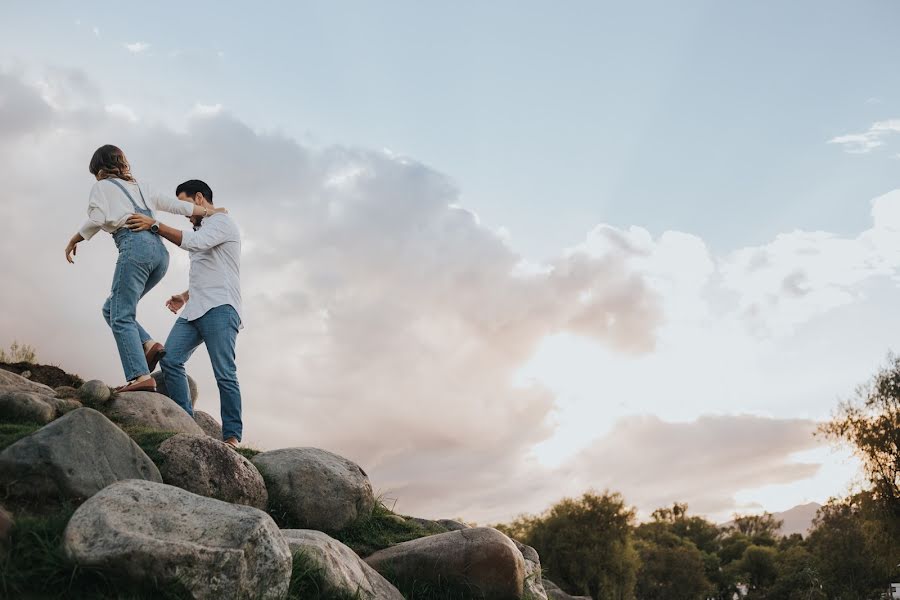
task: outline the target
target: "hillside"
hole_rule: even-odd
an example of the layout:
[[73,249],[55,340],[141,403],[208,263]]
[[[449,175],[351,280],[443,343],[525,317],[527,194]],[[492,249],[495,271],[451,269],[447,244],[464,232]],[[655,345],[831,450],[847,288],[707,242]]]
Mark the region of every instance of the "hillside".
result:
[[[785,511],[772,513],[775,519],[784,521],[781,528],[777,531],[782,535],[789,536],[794,533],[798,533],[806,537],[813,527],[813,521],[817,511],[822,506],[814,501],[809,503],[795,506]],[[734,521],[730,521],[718,525],[723,528],[731,526]]]

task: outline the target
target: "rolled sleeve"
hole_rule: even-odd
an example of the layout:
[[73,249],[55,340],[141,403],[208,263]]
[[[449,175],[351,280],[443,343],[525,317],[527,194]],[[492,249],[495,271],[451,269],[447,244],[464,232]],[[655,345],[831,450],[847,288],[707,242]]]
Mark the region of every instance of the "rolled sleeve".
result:
[[81,235],[84,240],[90,240],[95,234],[101,230],[101,226],[93,221],[88,219],[82,226],[79,230],[79,234]]

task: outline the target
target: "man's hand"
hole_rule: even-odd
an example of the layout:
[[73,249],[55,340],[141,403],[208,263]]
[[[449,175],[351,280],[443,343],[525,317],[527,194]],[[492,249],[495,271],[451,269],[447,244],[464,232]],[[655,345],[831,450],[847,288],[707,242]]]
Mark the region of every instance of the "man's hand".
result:
[[66,260],[71,264],[74,264],[74,260],[73,258],[77,253],[77,242],[70,241],[67,245],[65,249]]
[[166,302],[166,306],[172,313],[177,314],[179,310],[183,307],[186,301],[183,294],[175,294]]
[[125,224],[127,228],[133,231],[148,231],[152,225],[157,221],[153,218],[145,215],[135,213],[129,217]]

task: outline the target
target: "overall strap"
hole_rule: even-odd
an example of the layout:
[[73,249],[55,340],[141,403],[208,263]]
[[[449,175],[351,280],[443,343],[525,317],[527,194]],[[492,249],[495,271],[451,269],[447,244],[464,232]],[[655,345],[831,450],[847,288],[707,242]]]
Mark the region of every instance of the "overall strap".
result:
[[[117,179],[113,178],[107,179],[110,181],[122,190],[126,195],[130,201],[134,208],[136,212],[142,213],[142,211],[135,202],[131,194]],[[146,204],[146,202],[138,185],[138,190],[141,196],[142,201],[144,205],[144,210],[150,211]]]

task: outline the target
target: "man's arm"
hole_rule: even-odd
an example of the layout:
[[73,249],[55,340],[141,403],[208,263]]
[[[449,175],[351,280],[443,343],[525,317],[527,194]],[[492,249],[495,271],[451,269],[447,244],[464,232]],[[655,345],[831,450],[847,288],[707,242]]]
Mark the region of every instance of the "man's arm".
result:
[[[227,221],[211,220],[206,222],[199,230],[184,231],[170,227],[160,223],[158,234],[183,249],[190,251],[200,251],[210,249],[231,239],[232,233]],[[127,227],[134,231],[141,231],[148,230],[156,222],[153,218],[138,214],[133,214],[126,223]]]
[[183,238],[183,233],[180,229],[173,228],[162,223],[149,216],[135,213],[126,221],[125,226],[132,231],[148,231],[154,223],[159,223],[158,235],[168,240],[177,246],[181,246]]

